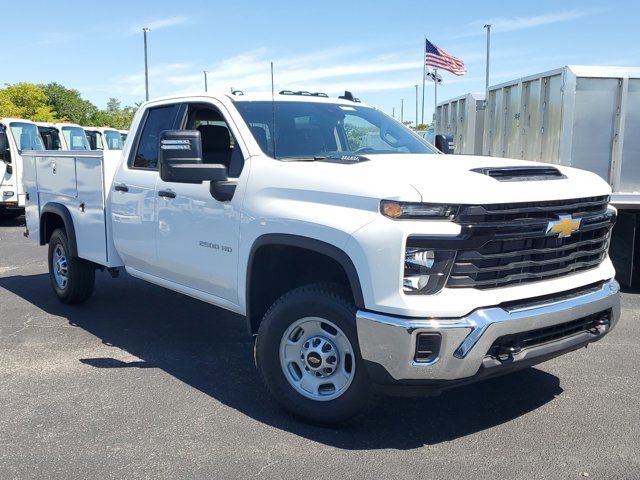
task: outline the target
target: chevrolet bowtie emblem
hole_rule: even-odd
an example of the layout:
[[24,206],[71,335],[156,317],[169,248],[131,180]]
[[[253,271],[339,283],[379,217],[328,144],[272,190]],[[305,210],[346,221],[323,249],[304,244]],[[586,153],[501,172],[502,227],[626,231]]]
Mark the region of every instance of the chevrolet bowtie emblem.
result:
[[555,221],[548,222],[546,230],[547,235],[553,234],[557,234],[558,238],[565,238],[571,236],[571,234],[579,230],[581,222],[581,219],[575,219],[570,215],[559,215],[559,219]]

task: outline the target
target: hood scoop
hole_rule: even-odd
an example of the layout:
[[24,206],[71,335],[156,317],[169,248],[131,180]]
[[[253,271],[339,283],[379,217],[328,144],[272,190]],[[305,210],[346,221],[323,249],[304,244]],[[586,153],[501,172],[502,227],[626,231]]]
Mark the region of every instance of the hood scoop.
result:
[[528,181],[537,181],[561,179],[568,178],[556,168],[549,166],[514,166],[512,167],[488,167],[471,169],[473,172],[489,176],[499,181],[507,182]]

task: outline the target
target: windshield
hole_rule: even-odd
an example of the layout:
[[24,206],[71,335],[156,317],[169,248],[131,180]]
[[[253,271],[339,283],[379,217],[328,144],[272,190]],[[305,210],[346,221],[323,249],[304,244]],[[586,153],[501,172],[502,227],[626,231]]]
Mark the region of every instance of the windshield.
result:
[[37,126],[35,124],[19,122],[14,122],[9,125],[15,142],[18,148],[19,152],[30,150],[40,151],[44,150],[44,146],[39,134]]
[[89,144],[83,129],[79,127],[62,127],[62,131],[67,145],[70,150],[90,150]]
[[123,139],[121,133],[117,131],[113,130],[106,130],[105,135],[106,143],[109,150],[123,150]]
[[335,155],[416,154],[432,154],[436,151],[406,127],[378,110],[369,107],[315,102],[302,102],[236,101],[235,106],[251,129],[253,136],[266,154],[279,159],[288,158],[310,158]]

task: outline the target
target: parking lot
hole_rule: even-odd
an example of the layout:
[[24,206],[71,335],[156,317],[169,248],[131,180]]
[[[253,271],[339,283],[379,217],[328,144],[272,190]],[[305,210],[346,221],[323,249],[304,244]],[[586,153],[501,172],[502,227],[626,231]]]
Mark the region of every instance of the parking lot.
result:
[[0,225],[0,478],[249,478],[253,477],[330,479],[353,478],[640,478],[640,329],[640,295],[623,293],[623,315],[617,329],[599,343],[523,372],[450,391],[436,398],[383,398],[370,419],[346,429],[328,429],[301,424],[280,411],[269,398],[255,371],[252,355],[253,345],[240,318],[224,311],[127,276],[114,280],[105,273],[98,274],[94,297],[82,306],[69,307],[59,303],[49,288],[45,249],[23,238],[22,218]]

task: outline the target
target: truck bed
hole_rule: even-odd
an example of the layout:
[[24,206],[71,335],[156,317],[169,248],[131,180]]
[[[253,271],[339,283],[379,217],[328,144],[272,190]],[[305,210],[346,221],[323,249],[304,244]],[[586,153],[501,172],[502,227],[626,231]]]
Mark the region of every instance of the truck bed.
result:
[[40,240],[40,217],[46,206],[56,204],[64,206],[69,212],[74,225],[78,252],[78,256],[104,266],[111,267],[121,266],[122,262],[115,249],[112,238],[109,217],[107,197],[116,166],[110,164],[106,166],[102,152],[90,151],[40,151],[42,152],[24,152],[24,184],[27,195],[26,220],[30,238],[36,241]]

